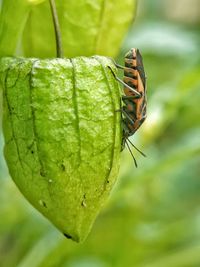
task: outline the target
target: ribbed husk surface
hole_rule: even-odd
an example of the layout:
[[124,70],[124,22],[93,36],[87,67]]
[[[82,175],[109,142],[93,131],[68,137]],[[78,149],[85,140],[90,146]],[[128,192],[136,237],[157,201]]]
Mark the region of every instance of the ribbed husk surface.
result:
[[120,108],[120,95],[119,88],[110,71],[108,65],[115,70],[113,63],[110,59],[98,56],[89,58],[81,57],[70,59],[57,59],[47,60],[15,58],[1,58],[0,63],[0,74],[3,93],[3,129],[5,141],[4,153],[11,177],[29,202],[45,216],[61,231],[69,238],[79,242],[85,239],[100,209],[107,199],[112,188],[117,178],[121,145],[121,114],[115,111]]

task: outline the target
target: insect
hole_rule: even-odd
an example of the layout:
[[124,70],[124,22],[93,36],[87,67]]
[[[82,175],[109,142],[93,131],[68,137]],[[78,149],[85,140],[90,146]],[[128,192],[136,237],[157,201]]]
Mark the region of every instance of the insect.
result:
[[113,70],[109,67],[115,79],[119,82],[124,86],[124,95],[122,96],[122,100],[124,104],[119,111],[123,112],[122,113],[123,133],[122,145],[122,149],[126,145],[132,156],[136,167],[137,167],[137,163],[135,158],[131,150],[130,145],[132,146],[139,152],[144,156],[146,155],[140,151],[128,138],[133,135],[138,129],[142,124],[146,118],[146,102],[147,104],[146,95],[146,80],[142,58],[138,48],[132,48],[125,56],[125,66],[118,65],[114,62],[116,67],[124,70],[124,76],[123,81],[117,77]]

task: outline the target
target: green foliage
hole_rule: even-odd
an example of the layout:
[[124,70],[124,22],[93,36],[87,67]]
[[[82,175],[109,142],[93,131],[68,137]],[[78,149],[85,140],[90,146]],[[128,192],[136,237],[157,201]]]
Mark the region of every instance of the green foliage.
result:
[[[124,45],[119,61],[130,47],[134,46],[139,47],[143,55],[148,85],[148,118],[139,131],[133,136],[132,141],[148,155],[145,160],[135,152],[139,167],[135,169],[128,151],[122,153],[121,174],[108,204],[97,220],[88,239],[81,245],[77,245],[69,240],[65,240],[56,230],[27,204],[13,184],[4,168],[0,173],[1,179],[0,210],[3,219],[0,220],[0,255],[1,265],[7,267],[17,266],[24,267],[28,266],[41,267],[81,267],[85,266],[100,267],[122,267],[126,266],[143,267],[196,267],[200,265],[199,253],[200,241],[200,229],[199,224],[200,212],[199,208],[200,198],[200,182],[199,178],[200,152],[199,138],[200,134],[199,123],[200,112],[199,105],[200,97],[199,93],[200,81],[199,34],[198,23],[193,26],[178,25],[166,17],[166,4],[170,2],[174,5],[174,1],[149,1],[142,6],[143,16],[136,21],[135,29],[131,31]],[[164,12],[158,8],[165,3]],[[154,16],[154,24],[149,23]],[[161,32],[165,37],[165,39],[160,38]],[[157,20],[159,14],[162,20]],[[163,21],[166,27],[163,28]]]
[[[95,0],[91,1],[83,0],[76,1],[72,0],[63,1],[57,0],[56,3],[62,37],[63,47],[65,57],[86,56],[90,56],[96,54],[110,56],[116,56],[124,36],[130,23],[134,16],[136,7],[136,0],[122,0],[118,1],[112,0],[107,1],[103,0]],[[56,53],[54,30],[52,20],[49,1],[44,1],[40,4],[34,5],[34,1],[20,0],[16,1],[8,0],[4,0],[0,20],[0,56],[23,55],[27,57],[51,58],[55,57]],[[18,51],[16,52],[17,47]]]
[[6,0],[8,1],[3,1],[3,2],[0,15],[0,57],[5,56],[11,56],[15,54],[19,41],[19,39],[21,35],[23,30],[30,10],[30,6],[27,2],[27,0],[16,0],[14,1],[10,0]]

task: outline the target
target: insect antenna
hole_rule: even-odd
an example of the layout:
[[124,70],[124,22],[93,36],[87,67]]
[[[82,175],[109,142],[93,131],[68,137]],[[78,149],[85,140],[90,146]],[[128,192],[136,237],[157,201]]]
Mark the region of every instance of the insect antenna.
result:
[[[130,153],[134,161],[135,165],[136,169],[138,165],[137,166],[137,162],[133,154],[129,145],[127,141],[125,139],[125,142]],[[127,140],[128,140],[128,139],[127,138]]]
[[146,157],[146,155],[140,150],[128,139],[126,140],[139,152],[142,156]]

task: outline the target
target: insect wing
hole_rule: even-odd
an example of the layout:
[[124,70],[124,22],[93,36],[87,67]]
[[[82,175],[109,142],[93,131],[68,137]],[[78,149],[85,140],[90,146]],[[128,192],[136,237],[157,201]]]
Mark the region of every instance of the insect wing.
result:
[[144,69],[142,57],[139,51],[139,49],[137,49],[136,54],[137,65],[137,69],[139,73],[141,79],[144,87],[144,91],[146,87],[146,77]]

